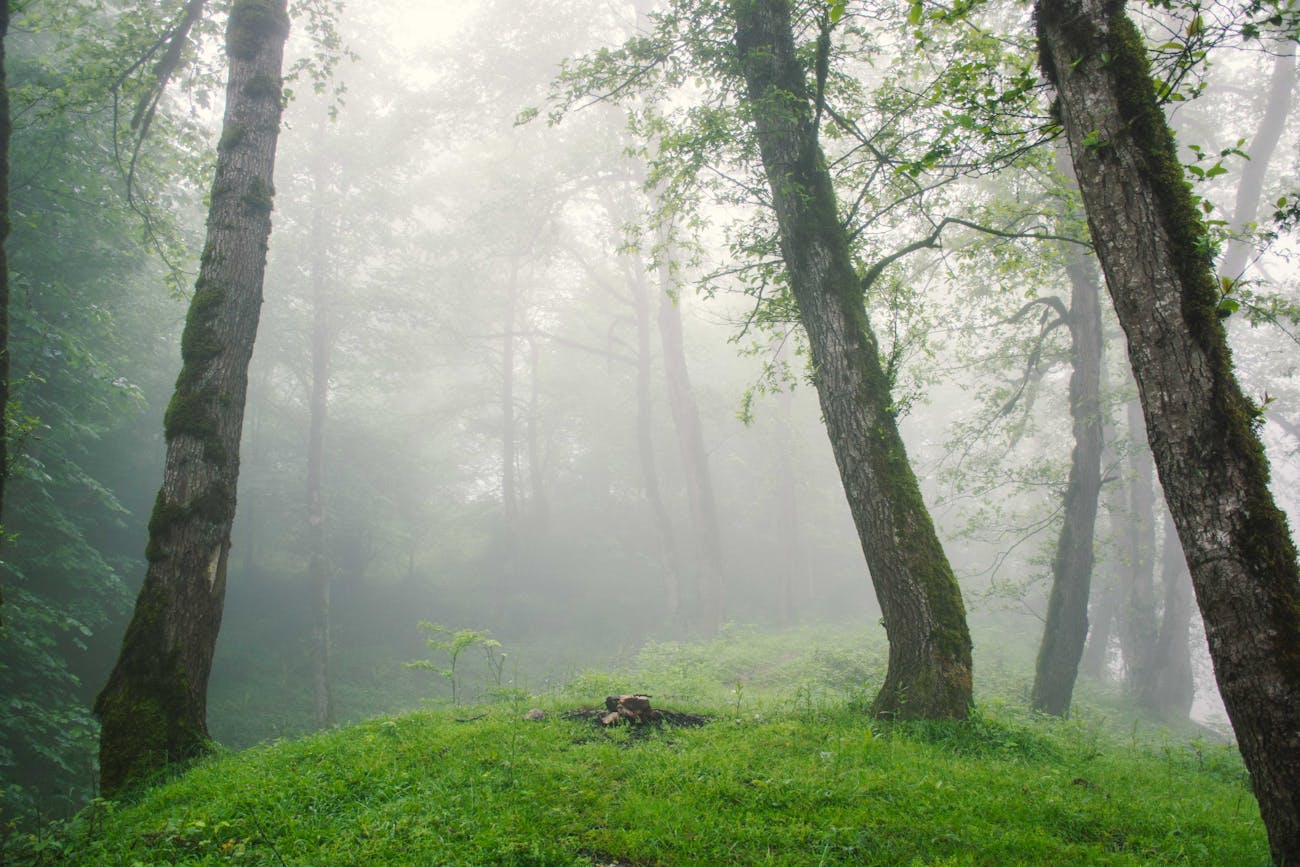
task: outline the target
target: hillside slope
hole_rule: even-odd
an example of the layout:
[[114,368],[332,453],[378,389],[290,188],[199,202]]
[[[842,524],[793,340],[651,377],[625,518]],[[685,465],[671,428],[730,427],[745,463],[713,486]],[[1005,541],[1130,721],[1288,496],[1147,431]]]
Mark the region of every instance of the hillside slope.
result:
[[942,864],[1268,864],[1268,852],[1256,807],[1234,748],[1201,743],[1116,737],[1095,724],[1029,718],[1010,708],[985,709],[964,724],[872,724],[849,702],[811,701],[808,696],[747,707],[738,698],[704,727],[636,733],[563,718],[558,696],[543,721],[527,721],[522,703],[421,712],[212,759],[124,804],[97,804],[68,826],[10,850],[10,859],[33,864],[469,865]]

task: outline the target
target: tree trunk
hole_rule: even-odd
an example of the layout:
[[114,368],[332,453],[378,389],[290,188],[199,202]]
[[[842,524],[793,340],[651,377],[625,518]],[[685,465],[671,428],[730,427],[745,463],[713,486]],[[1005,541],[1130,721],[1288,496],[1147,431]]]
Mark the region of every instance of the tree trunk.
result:
[[527,449],[529,480],[528,520],[530,532],[534,538],[545,536],[549,532],[550,518],[550,508],[545,483],[542,441],[540,369],[541,357],[541,342],[531,336],[528,340],[529,356],[530,387],[528,408]]
[[1058,716],[1067,715],[1088,631],[1087,615],[1094,558],[1094,534],[1101,483],[1101,458],[1103,447],[1103,417],[1100,400],[1100,387],[1103,344],[1100,314],[1100,288],[1090,259],[1073,255],[1066,266],[1072,289],[1068,320],[1071,342],[1070,408],[1075,442],[1064,504],[1064,519],[1053,564],[1053,578],[1043,639],[1038,656],[1031,703],[1035,709]]
[[513,589],[518,565],[519,533],[519,511],[517,469],[517,427],[515,401],[515,367],[519,298],[519,255],[516,251],[511,256],[507,279],[502,344],[502,362],[500,402],[502,416],[501,427],[501,475],[503,560],[498,577],[494,603],[498,617],[504,616],[507,601]]
[[1242,393],[1234,375],[1218,304],[1219,290],[1200,221],[1162,111],[1156,101],[1142,36],[1119,4],[1102,0],[1037,0],[1037,23],[1042,67],[1055,89],[1094,241],[1121,324],[1127,335],[1130,360],[1139,388],[1152,452],[1193,580],[1220,689],[1254,787],[1276,863],[1300,863],[1300,695],[1300,573],[1287,522],[1268,491],[1269,467],[1254,429],[1261,413]]
[[692,532],[695,542],[695,563],[701,600],[701,622],[706,633],[713,636],[720,631],[725,609],[725,587],[723,555],[717,509],[699,412],[689,377],[680,311],[672,282],[668,258],[671,248],[666,235],[660,235],[663,260],[659,264],[659,307],[657,316],[669,402],[683,465]]
[[[1109,662],[1109,647],[1118,608],[1117,599],[1117,589],[1114,585],[1115,576],[1110,573],[1093,594],[1094,602],[1090,619],[1090,630],[1080,665],[1081,672],[1099,681],[1105,682],[1110,679]],[[1106,571],[1113,573],[1113,569]]]
[[[1278,45],[1261,122],[1248,148],[1249,160],[1244,164],[1237,192],[1231,227],[1236,231],[1244,231],[1257,220],[1265,178],[1270,160],[1283,133],[1290,110],[1296,78],[1295,41],[1286,38]],[[1252,246],[1241,239],[1233,239],[1228,243],[1226,252],[1219,266],[1219,273],[1235,281],[1240,278],[1247,265]]]
[[149,525],[148,570],[116,665],[94,708],[102,723],[100,754],[102,792],[111,797],[172,763],[183,761],[207,751],[206,689],[222,613],[238,472],[240,438],[247,386],[247,371],[258,324],[273,202],[273,168],[281,115],[283,46],[290,27],[285,0],[235,0],[230,13],[226,41],[229,69],[226,106],[201,266],[182,339],[182,368],[164,421],[167,450],[163,481]]
[[1183,552],[1172,522],[1166,514],[1161,568],[1164,597],[1164,610],[1158,638],[1151,658],[1151,674],[1139,695],[1142,704],[1167,722],[1187,721],[1194,699],[1194,685],[1190,649],[1190,635],[1192,608],[1192,588]]
[[681,595],[681,563],[670,516],[664,503],[654,446],[651,356],[650,286],[641,261],[625,259],[628,286],[634,311],[637,333],[637,441],[645,498],[651,510],[663,559],[661,566],[666,616],[670,621],[677,621],[682,614]]
[[781,391],[777,398],[780,414],[776,421],[775,448],[777,495],[776,512],[781,550],[778,578],[778,622],[783,626],[791,626],[797,620],[796,583],[806,588],[808,581],[808,571],[803,550],[798,503],[798,490],[794,456],[796,443],[794,428],[792,391],[788,388]]
[[890,644],[888,672],[871,710],[878,715],[908,718],[965,718],[971,702],[971,645],[959,588],[923,502],[896,423],[888,378],[883,370],[843,225],[839,220],[832,183],[818,140],[806,79],[793,40],[787,0],[734,0],[737,48],[747,87],[747,102],[775,206],[782,254],[803,327],[808,334],[815,380],[832,447],[880,604]]
[[331,605],[330,594],[330,572],[325,553],[325,513],[322,486],[324,458],[324,435],[328,412],[329,384],[333,336],[326,285],[328,268],[328,240],[325,236],[323,188],[327,182],[318,166],[316,182],[318,202],[313,214],[311,280],[313,318],[311,336],[311,381],[307,459],[308,571],[312,609],[311,662],[314,717],[318,729],[333,725],[334,718],[330,681]]
[[1155,497],[1152,462],[1143,427],[1142,411],[1137,401],[1130,401],[1126,408],[1130,441],[1128,481],[1129,502],[1122,521],[1122,538],[1125,551],[1126,601],[1119,618],[1119,635],[1127,687],[1131,693],[1140,694],[1148,688],[1152,675],[1153,660],[1159,628],[1154,577],[1155,517]]

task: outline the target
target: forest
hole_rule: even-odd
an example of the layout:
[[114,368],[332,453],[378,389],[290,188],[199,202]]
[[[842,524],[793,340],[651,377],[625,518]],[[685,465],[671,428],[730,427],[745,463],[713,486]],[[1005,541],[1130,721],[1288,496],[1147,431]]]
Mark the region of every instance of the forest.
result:
[[1296,0],[394,0],[6,0],[0,27],[0,864],[1300,864],[1300,578],[1293,527],[1300,510],[1300,165]]

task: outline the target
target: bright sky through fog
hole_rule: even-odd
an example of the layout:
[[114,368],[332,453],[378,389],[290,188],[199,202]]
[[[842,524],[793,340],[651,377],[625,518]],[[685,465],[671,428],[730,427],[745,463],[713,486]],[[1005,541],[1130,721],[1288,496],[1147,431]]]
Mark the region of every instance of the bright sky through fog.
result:
[[473,0],[411,0],[411,2],[390,5],[386,19],[390,38],[395,47],[407,51],[441,41],[449,37],[474,13],[476,4]]

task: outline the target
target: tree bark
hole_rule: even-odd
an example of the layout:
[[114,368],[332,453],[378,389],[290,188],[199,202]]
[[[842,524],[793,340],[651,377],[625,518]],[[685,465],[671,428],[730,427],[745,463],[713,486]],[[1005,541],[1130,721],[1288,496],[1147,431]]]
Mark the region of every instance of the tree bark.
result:
[[1088,607],[1094,559],[1094,535],[1101,484],[1101,458],[1103,447],[1103,419],[1100,394],[1103,343],[1100,313],[1100,290],[1090,259],[1073,255],[1066,266],[1072,290],[1068,321],[1071,340],[1071,375],[1069,395],[1075,445],[1064,503],[1064,519],[1053,564],[1053,578],[1042,644],[1038,656],[1031,703],[1035,709],[1058,716],[1067,715],[1088,631]]
[[1276,863],[1300,863],[1300,695],[1300,573],[1287,522],[1268,491],[1269,467],[1255,430],[1261,412],[1242,393],[1234,375],[1218,304],[1219,292],[1204,231],[1177,156],[1173,138],[1156,98],[1142,35],[1114,0],[1037,0],[1037,24],[1042,68],[1057,91],[1059,114],[1067,134],[1094,241],[1127,342],[1154,458],[1193,580],[1220,689],[1253,784]]
[[897,426],[888,378],[884,372],[849,249],[847,234],[838,216],[832,182],[819,144],[806,79],[793,40],[787,0],[733,0],[739,57],[747,88],[747,104],[775,205],[781,250],[802,324],[809,337],[815,381],[830,440],[880,604],[891,648],[886,680],[871,709],[877,715],[907,718],[965,718],[971,705],[971,646],[960,591],[923,502]]
[[240,438],[247,387],[247,371],[258,324],[273,202],[273,168],[281,116],[283,47],[290,26],[285,0],[235,0],[225,36],[229,68],[226,105],[201,266],[182,339],[182,368],[164,421],[167,450],[163,480],[149,525],[148,570],[115,667],[94,708],[102,723],[100,750],[102,792],[111,797],[172,763],[187,760],[207,751],[206,689],[222,613],[238,472]]
[[[1249,160],[1244,164],[1237,190],[1231,227],[1238,232],[1246,230],[1258,217],[1264,182],[1270,160],[1283,133],[1290,110],[1296,78],[1296,43],[1288,38],[1278,45],[1261,122],[1248,148]],[[1219,266],[1219,273],[1235,281],[1241,277],[1247,265],[1252,247],[1243,240],[1233,239],[1228,243],[1226,252]]]

